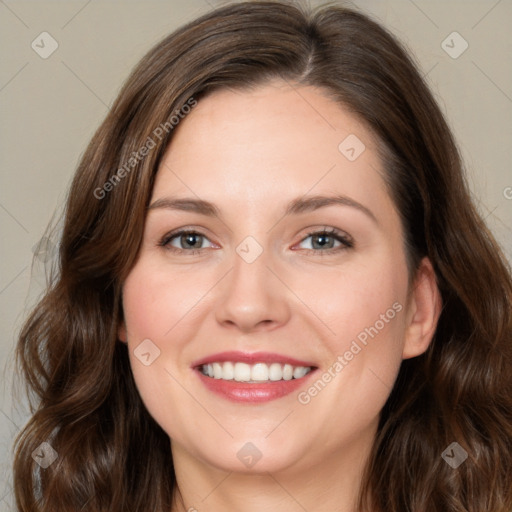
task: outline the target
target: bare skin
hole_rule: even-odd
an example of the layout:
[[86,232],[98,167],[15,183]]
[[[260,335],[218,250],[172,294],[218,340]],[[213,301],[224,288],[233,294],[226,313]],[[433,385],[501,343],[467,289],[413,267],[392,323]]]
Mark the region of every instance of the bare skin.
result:
[[[372,448],[380,412],[390,392],[403,359],[423,354],[432,338],[440,311],[440,299],[430,262],[425,258],[410,288],[400,219],[381,176],[383,170],[371,131],[319,89],[295,86],[276,81],[249,91],[219,90],[201,101],[178,127],[156,177],[140,255],[123,286],[124,323],[119,330],[120,339],[128,343],[134,377],[145,406],[169,436],[180,494],[173,511],[299,512],[318,510],[355,512],[362,471]],[[271,352],[313,362],[317,369],[298,391],[263,403],[237,403],[211,392],[201,381],[192,363],[203,357],[230,350],[246,352]],[[186,198],[212,202],[220,212],[218,217],[171,208],[167,198]],[[287,206],[297,198],[344,196],[344,202],[286,215]],[[134,349],[147,338],[161,351],[148,367],[135,358]],[[351,133],[366,145],[364,151],[352,161],[338,147]],[[252,444],[262,457],[250,468],[239,453]],[[198,234],[192,246],[179,235],[168,237],[183,227]],[[262,253],[249,264],[236,249],[242,244],[248,254]],[[310,390],[326,374],[322,388]],[[366,345],[360,341],[367,332]]]

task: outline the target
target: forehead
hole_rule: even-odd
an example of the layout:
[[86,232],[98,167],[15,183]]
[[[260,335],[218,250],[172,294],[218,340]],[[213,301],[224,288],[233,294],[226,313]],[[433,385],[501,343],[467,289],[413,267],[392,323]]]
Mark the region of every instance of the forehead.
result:
[[165,195],[195,195],[220,204],[228,198],[233,206],[260,208],[308,193],[319,194],[334,192],[352,196],[356,199],[392,207],[381,176],[382,166],[373,134],[355,117],[320,89],[308,86],[300,86],[277,81],[248,90],[219,90],[202,99],[198,104],[178,126],[158,172],[153,193],[153,199]]

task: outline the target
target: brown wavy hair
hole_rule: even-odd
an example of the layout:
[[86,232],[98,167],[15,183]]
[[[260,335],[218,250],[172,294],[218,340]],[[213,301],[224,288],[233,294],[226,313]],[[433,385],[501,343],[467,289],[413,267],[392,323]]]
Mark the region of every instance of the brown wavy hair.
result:
[[[146,212],[156,171],[173,133],[172,129],[158,139],[153,132],[192,99],[198,101],[212,91],[226,87],[242,90],[279,78],[291,84],[316,86],[360,119],[378,138],[388,188],[403,222],[411,277],[422,257],[430,257],[444,304],[437,330],[427,353],[403,362],[393,390],[381,414],[378,432],[360,490],[360,510],[380,512],[510,512],[512,508],[512,311],[512,279],[508,263],[472,203],[453,136],[414,62],[395,37],[367,16],[351,9],[330,5],[310,10],[290,2],[240,2],[218,8],[182,27],[158,43],[135,68],[82,156],[69,193],[55,277],[20,332],[17,356],[32,399],[33,415],[15,443],[14,488],[18,510],[25,512],[170,511],[177,492],[169,439],[143,406],[132,377],[126,345],[116,338],[122,316],[121,285],[136,260],[142,237]],[[35,463],[30,454],[43,441],[48,441],[59,456],[46,470]],[[455,470],[440,455],[455,440],[468,454],[468,459]],[[126,167],[150,138],[156,146]],[[111,178],[125,164],[122,180]]]

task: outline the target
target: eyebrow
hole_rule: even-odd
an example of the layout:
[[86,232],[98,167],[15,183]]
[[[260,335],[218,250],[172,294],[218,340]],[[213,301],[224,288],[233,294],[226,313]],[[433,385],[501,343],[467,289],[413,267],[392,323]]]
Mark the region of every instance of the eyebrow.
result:
[[[316,195],[314,196],[302,197],[292,200],[287,206],[284,216],[296,215],[307,212],[311,212],[321,208],[336,205],[348,206],[357,209],[363,213],[376,223],[378,224],[377,218],[370,209],[358,202],[346,196],[340,195]],[[166,209],[193,212],[207,216],[220,218],[220,210],[211,202],[199,199],[191,198],[179,198],[165,197],[155,200],[148,208],[148,210],[161,209]]]

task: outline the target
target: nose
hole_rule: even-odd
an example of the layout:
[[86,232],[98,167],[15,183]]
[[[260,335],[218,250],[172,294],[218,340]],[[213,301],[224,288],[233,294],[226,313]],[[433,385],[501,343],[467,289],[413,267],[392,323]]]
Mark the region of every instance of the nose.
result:
[[270,331],[287,323],[290,317],[290,307],[291,293],[277,276],[278,275],[268,256],[268,251],[264,251],[254,262],[249,263],[237,254],[234,255],[233,267],[221,284],[217,298],[216,317],[218,322],[224,327],[235,329],[245,333],[265,331]]

